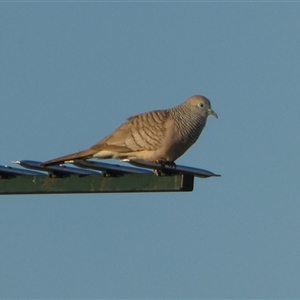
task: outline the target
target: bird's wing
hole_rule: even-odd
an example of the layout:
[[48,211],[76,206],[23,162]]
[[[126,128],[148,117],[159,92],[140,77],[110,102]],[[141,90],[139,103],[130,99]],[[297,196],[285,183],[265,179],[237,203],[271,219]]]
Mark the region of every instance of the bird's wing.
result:
[[132,116],[124,123],[109,135],[91,147],[91,149],[98,150],[107,150],[127,152],[146,150],[153,150],[158,149],[162,145],[166,132],[166,123],[170,116],[169,110],[161,110],[159,111],[154,111]]

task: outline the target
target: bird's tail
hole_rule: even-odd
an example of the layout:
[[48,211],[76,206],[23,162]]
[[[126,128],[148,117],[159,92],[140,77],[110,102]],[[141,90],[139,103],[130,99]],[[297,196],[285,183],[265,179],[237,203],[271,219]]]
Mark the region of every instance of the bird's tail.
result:
[[47,161],[42,163],[41,166],[50,166],[58,164],[61,164],[67,161],[69,161],[79,159],[85,159],[92,158],[94,153],[98,152],[92,149],[88,149],[86,150],[81,151],[71,154],[67,155],[53,159]]

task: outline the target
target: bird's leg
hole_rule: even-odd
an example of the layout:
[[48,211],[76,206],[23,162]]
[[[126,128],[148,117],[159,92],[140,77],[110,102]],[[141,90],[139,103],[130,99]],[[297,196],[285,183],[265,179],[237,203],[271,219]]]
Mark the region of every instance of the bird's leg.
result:
[[176,168],[176,163],[174,161],[160,160],[156,160],[157,165],[158,164],[160,164],[164,167],[167,166],[172,168]]
[[[161,164],[164,170],[165,166],[167,166],[172,168],[176,168],[176,166],[175,162],[171,161],[161,160],[158,160],[154,161],[158,164]],[[162,170],[153,169],[153,172],[158,176],[169,176],[172,174],[166,170],[162,171]]]

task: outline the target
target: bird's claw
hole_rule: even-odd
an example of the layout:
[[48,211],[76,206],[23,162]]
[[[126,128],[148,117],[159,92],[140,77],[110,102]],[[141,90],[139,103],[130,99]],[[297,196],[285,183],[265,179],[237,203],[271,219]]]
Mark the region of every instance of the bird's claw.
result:
[[156,163],[161,164],[163,167],[164,168],[167,166],[171,168],[176,168],[176,166],[175,162],[172,161],[158,160],[157,159]]
[[167,166],[173,169],[177,168],[176,167],[176,166],[175,162],[172,161],[158,160],[157,159],[156,163],[162,165],[162,166],[164,170],[161,170],[153,169],[154,174],[158,176],[169,176],[173,174],[169,172],[167,171],[169,170],[165,170],[166,165]]

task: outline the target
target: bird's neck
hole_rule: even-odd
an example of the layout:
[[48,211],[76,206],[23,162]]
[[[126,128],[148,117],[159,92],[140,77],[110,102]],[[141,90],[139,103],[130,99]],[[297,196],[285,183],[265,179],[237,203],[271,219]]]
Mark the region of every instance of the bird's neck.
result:
[[175,122],[175,125],[178,131],[182,137],[188,137],[194,141],[198,138],[206,123],[207,116],[203,116],[196,110],[192,109],[189,107],[182,105],[180,105],[169,110]]

